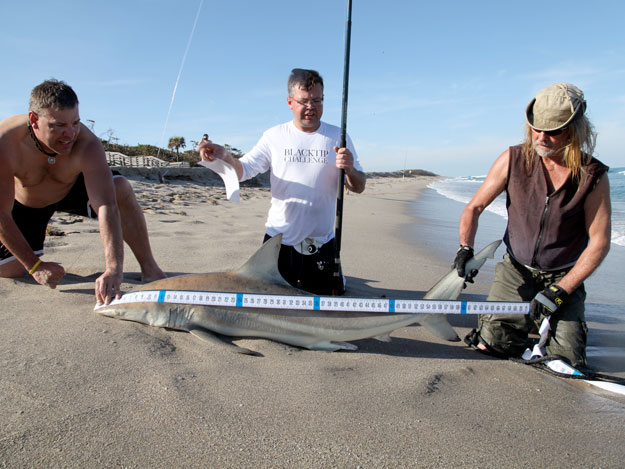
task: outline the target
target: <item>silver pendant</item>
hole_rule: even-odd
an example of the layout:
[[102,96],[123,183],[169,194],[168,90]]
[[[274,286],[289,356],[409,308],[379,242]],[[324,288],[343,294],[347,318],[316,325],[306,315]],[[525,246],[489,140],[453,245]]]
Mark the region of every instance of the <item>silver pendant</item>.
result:
[[48,159],[48,163],[51,165],[55,164],[56,160],[55,157],[49,157]]

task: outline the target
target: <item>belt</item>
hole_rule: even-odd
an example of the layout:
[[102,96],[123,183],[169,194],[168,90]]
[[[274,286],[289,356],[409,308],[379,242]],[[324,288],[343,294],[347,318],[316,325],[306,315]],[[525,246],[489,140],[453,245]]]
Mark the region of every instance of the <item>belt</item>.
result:
[[303,241],[293,246],[294,249],[299,253],[303,255],[313,255],[318,253],[321,248],[324,244],[312,238],[305,238]]
[[532,275],[538,274],[549,275],[555,275],[568,272],[573,266],[561,269],[551,270],[545,270],[531,267],[521,263],[515,259],[511,253],[507,252],[509,258],[511,262],[517,269],[522,270],[528,271]]

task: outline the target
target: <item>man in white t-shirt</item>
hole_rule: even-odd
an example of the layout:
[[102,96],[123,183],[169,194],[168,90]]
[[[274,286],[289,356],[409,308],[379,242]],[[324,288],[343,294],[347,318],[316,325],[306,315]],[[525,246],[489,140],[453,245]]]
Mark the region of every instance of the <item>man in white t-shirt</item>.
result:
[[267,220],[265,240],[281,233],[283,237],[279,260],[279,269],[284,278],[292,285],[315,294],[328,295],[334,293],[344,293],[344,285],[337,285],[334,274],[334,261],[336,250],[334,235],[334,228],[339,170],[343,169],[345,173],[345,185],[350,192],[360,193],[365,189],[366,177],[358,161],[351,139],[347,138],[347,148],[338,148],[340,137],[340,128],[321,121],[323,110],[323,80],[315,70],[293,69],[289,78],[287,103],[293,114],[294,120],[268,129],[252,150],[240,159],[233,158],[223,147],[210,143],[199,143],[198,150],[202,159],[209,161],[219,158],[235,167],[239,180],[245,180],[271,169],[270,175],[272,198]]

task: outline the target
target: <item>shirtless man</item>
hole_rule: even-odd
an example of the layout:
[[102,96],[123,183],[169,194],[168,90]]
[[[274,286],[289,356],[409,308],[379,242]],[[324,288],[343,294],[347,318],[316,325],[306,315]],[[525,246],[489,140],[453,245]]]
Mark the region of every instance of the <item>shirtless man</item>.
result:
[[106,161],[104,150],[99,139],[80,122],[78,99],[71,87],[61,81],[46,80],[31,91],[29,114],[13,116],[0,122],[0,277],[18,278],[28,272],[40,284],[55,288],[66,272],[60,263],[41,261],[47,223],[56,210],[98,218],[105,259],[105,271],[95,282],[96,303],[106,303],[119,296],[123,273],[123,239],[127,242],[139,262],[144,280],[149,281],[165,277],[152,255],[144,217],[128,181],[121,176],[113,177]]

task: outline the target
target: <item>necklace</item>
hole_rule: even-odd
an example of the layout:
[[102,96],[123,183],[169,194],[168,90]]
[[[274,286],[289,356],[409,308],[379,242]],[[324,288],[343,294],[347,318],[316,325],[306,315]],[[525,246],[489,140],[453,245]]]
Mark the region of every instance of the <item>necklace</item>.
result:
[[28,127],[30,135],[39,151],[48,156],[48,163],[51,165],[55,164],[58,153],[54,152],[48,152],[44,150],[41,144],[37,138],[36,137],[32,128],[30,124],[28,124]]

